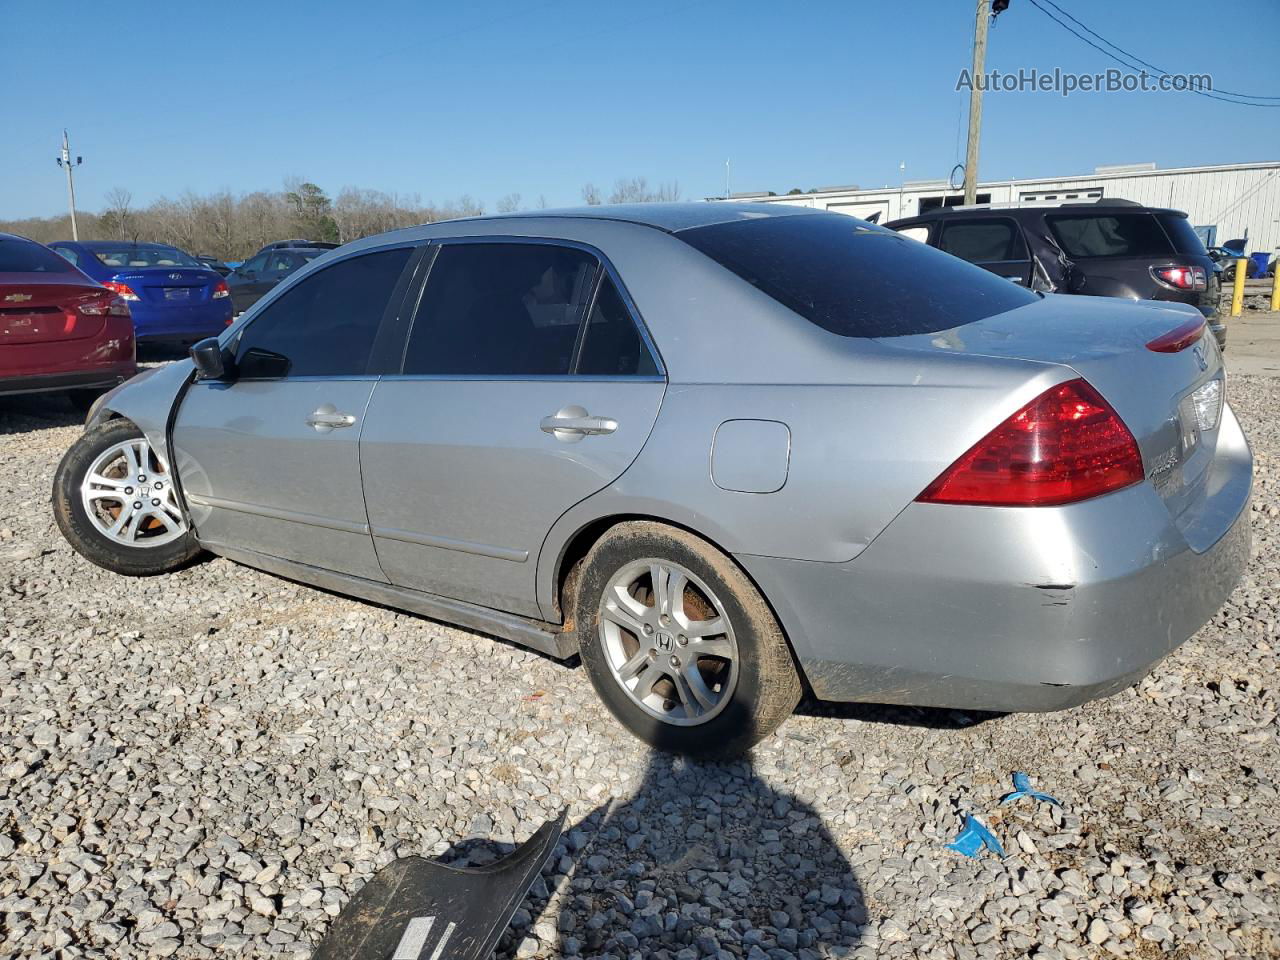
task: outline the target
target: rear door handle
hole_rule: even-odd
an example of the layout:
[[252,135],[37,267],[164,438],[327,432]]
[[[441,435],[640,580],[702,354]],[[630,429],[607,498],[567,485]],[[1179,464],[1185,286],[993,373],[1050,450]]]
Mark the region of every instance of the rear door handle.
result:
[[595,436],[612,434],[617,430],[618,424],[616,420],[606,417],[589,415],[585,409],[577,405],[571,405],[560,410],[554,415],[542,418],[540,425],[540,430],[566,442],[575,442],[587,436]]
[[338,412],[334,406],[326,403],[322,405],[306,418],[305,422],[314,428],[317,432],[326,433],[336,428],[348,427],[356,423],[356,416]]

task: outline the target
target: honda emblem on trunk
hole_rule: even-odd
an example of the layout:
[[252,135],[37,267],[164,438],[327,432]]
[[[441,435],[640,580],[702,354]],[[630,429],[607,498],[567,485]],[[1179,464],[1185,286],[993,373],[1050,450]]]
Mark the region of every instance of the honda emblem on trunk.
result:
[[171,273],[168,275],[168,279],[178,281],[183,279],[183,275],[179,273]]
[[4,297],[5,302],[22,303],[32,299],[32,294],[14,293]]

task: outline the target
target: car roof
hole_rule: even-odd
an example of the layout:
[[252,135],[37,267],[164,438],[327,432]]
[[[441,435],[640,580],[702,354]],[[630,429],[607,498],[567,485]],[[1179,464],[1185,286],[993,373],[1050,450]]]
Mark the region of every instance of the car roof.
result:
[[[123,247],[134,248],[180,249],[173,245],[155,242],[104,241],[72,241],[89,250],[117,248]],[[59,243],[69,243],[69,241],[55,241]]]
[[1186,212],[1171,208],[1154,207],[1123,200],[1102,200],[1093,202],[1053,204],[1031,204],[1016,206],[985,204],[935,208],[910,216],[889,221],[886,225],[903,223],[955,218],[1002,216],[1015,218],[1047,214],[1087,215],[1092,214],[1102,215],[1142,213],[1170,215],[1187,217]]
[[469,220],[492,220],[541,218],[588,219],[632,223],[651,227],[671,233],[686,229],[728,222],[783,216],[821,214],[827,212],[805,206],[771,203],[712,202],[643,203],[596,205],[479,216]]

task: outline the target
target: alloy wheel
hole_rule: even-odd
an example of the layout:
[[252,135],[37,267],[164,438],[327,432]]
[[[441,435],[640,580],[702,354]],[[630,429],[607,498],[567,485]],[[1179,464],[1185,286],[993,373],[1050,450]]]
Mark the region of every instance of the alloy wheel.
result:
[[626,564],[608,582],[599,610],[600,640],[613,678],[636,704],[652,716],[672,725],[691,726],[705,723],[720,713],[731,699],[738,678],[739,656],[732,625],[721,602],[705,583],[685,567],[667,560],[643,559]]
[[144,438],[134,438],[116,444],[106,449],[93,461],[81,485],[80,492],[85,513],[100,533],[115,543],[132,548],[150,548],[169,543],[185,534],[188,527],[179,505],[167,465]]

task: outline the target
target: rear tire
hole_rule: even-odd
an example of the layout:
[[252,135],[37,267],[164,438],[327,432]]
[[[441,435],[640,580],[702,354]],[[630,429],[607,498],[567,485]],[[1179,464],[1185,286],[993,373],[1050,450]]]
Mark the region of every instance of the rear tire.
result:
[[792,713],[801,696],[801,684],[783,633],[762,595],[733,560],[693,534],[655,522],[633,520],[612,528],[590,549],[574,579],[571,602],[583,663],[601,701],[630,732],[656,749],[705,758],[726,758],[740,755],[774,731]]
[[123,575],[142,576],[171,572],[191,562],[202,552],[181,508],[168,467],[151,448],[141,430],[127,419],[113,419],[84,432],[65,454],[56,471],[53,490],[53,512],[60,531],[75,550],[96,565]]

